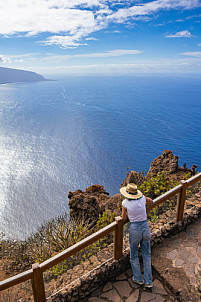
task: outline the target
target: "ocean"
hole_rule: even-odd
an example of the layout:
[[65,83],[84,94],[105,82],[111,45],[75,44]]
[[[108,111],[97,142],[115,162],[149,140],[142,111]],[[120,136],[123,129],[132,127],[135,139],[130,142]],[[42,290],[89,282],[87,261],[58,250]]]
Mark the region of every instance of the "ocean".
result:
[[197,75],[180,76],[176,75],[140,75],[136,76],[84,76],[60,77],[55,81],[31,83],[10,84],[0,85],[0,232],[6,234],[4,238],[19,239],[25,239],[43,223],[48,220],[69,211],[68,204],[68,192],[79,189],[83,190],[93,184],[100,184],[112,195],[118,193],[121,185],[126,176],[127,169],[147,172],[152,161],[166,149],[171,150],[173,154],[179,156],[179,163],[182,167],[185,162],[189,168],[195,163],[201,169],[201,76]]

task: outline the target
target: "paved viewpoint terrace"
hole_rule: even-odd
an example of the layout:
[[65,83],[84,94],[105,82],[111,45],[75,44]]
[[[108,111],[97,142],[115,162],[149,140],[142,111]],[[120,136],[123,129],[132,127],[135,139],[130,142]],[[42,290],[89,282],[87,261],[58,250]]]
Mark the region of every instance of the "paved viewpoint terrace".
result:
[[134,284],[132,280],[132,273],[130,269],[118,276],[114,282],[108,282],[105,286],[100,288],[91,294],[91,296],[81,301],[84,302],[102,302],[106,301],[115,302],[150,302],[191,301],[201,301],[200,297],[201,285],[201,217],[198,220],[187,227],[186,230],[170,238],[165,239],[163,242],[155,246],[152,250],[152,261],[154,276],[153,286],[152,290],[144,289],[143,286],[139,287]]
[[[142,287],[136,287],[132,280],[132,273],[130,268],[128,238],[127,230],[125,229],[123,256],[117,261],[113,259],[112,255],[114,248],[114,243],[100,250],[97,256],[93,256],[83,263],[83,271],[81,274],[81,264],[72,270],[72,278],[67,282],[70,277],[69,272],[63,277],[60,291],[58,287],[52,289],[49,283],[48,290],[50,300],[56,302],[62,301],[101,302],[105,301],[109,302],[113,302],[117,301],[124,302],[136,301],[140,302],[153,301],[183,301],[187,302],[194,301],[196,302],[201,301],[200,297],[201,291],[201,193],[200,186],[198,191],[185,201],[184,213],[182,222],[176,222],[176,209],[172,208],[160,216],[155,223],[150,222],[150,227],[152,235],[152,247],[153,287],[151,291]],[[75,272],[79,272],[78,276]]]
[[[132,279],[132,272],[129,266],[123,271],[114,279],[108,280],[101,286],[97,288],[87,297],[77,300],[75,296],[70,298],[65,297],[65,295],[53,295],[46,300],[49,301],[58,301],[101,302],[146,302],[150,301],[155,302],[177,302],[181,301],[188,302],[192,301],[197,302],[201,301],[200,297],[201,289],[201,216],[179,233],[174,236],[165,239],[160,243],[153,246],[152,251],[153,281],[153,289],[146,289],[142,286],[136,286]],[[23,298],[18,301],[26,302]],[[51,293],[53,288],[49,288]],[[4,299],[1,301],[9,301]],[[57,289],[57,283],[55,283]]]
[[[137,301],[141,302],[150,301],[193,301],[197,302],[200,301],[201,287],[201,193],[199,184],[197,193],[185,200],[184,214],[182,216],[182,222],[175,219],[177,212],[170,199],[170,209],[158,217],[156,224],[150,221],[150,227],[152,235],[152,260],[154,280],[154,285],[152,290],[148,290],[143,287],[136,287],[132,280],[132,273],[130,269],[128,239],[128,234],[125,228],[124,237],[121,226],[121,233],[116,232],[116,238],[124,238],[123,243],[123,255],[115,258],[118,245],[115,241],[99,251],[96,256],[94,254],[86,260],[67,271],[59,278],[45,283],[45,288],[43,300],[37,298],[37,301],[43,301],[47,300],[56,302],[63,301],[101,302],[106,301],[110,302],[117,301],[124,302]],[[182,188],[181,192],[185,191],[186,184],[170,191],[168,197]],[[185,194],[179,194],[179,203],[177,208],[182,208],[180,202],[184,200]],[[43,278],[38,278],[36,284],[39,285],[43,283]],[[50,262],[44,262],[37,269],[43,268]],[[54,264],[58,263],[58,259],[53,257],[51,260]],[[110,228],[116,226],[116,221],[110,225]],[[23,298],[19,300],[24,302],[29,300]],[[81,246],[86,246],[85,239]],[[117,217],[117,221],[121,221],[121,218]],[[167,192],[161,202],[166,198]],[[68,248],[64,253],[69,253]]]

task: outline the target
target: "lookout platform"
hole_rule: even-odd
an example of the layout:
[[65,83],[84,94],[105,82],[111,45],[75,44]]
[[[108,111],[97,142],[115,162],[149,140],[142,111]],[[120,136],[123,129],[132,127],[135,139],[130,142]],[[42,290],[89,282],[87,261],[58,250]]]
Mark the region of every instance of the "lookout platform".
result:
[[153,289],[146,289],[142,286],[136,286],[132,280],[132,273],[131,269],[126,270],[126,271],[118,276],[115,281],[109,282],[104,286],[99,288],[90,295],[90,297],[83,299],[82,302],[102,302],[106,301],[115,302],[149,302],[168,302],[175,301],[196,302],[201,301],[201,218],[198,218],[195,222],[188,226],[187,226],[186,230],[170,238],[166,238],[163,242],[157,245],[152,248],[153,284]]
[[[185,181],[181,181],[179,185],[155,199],[153,204],[148,208],[148,212],[156,207],[160,207],[152,212],[160,215],[153,215],[154,220],[149,220],[152,237],[151,239],[152,249],[153,283],[154,287],[150,290],[143,287],[136,287],[132,279],[132,273],[130,268],[128,234],[127,230],[128,224],[124,224],[121,217],[116,217],[115,221],[106,226],[58,254],[41,263],[33,263],[32,269],[0,282],[0,290],[4,291],[14,286],[23,283],[32,281],[32,289],[34,297],[34,301],[47,301],[58,302],[62,301],[81,302],[129,302],[133,301],[144,302],[153,301],[157,302],[180,301],[188,302],[192,301],[197,302],[201,301],[201,197],[201,192],[200,188],[201,173]],[[91,256],[85,261],[79,263],[72,268],[68,270],[55,280],[54,279],[44,282],[43,273],[50,269],[56,265],[88,247],[104,237],[113,233],[113,242],[104,246],[96,254]],[[187,188],[194,185],[192,195],[192,189],[188,193],[188,198],[186,198]],[[26,299],[22,296],[21,302],[30,301],[30,299]]]

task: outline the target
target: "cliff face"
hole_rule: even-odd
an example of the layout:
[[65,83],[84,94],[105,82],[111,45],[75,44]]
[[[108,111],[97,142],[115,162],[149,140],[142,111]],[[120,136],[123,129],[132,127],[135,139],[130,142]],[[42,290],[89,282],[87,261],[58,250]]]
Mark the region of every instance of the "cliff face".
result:
[[178,166],[178,156],[174,156],[171,150],[165,150],[162,154],[155,159],[153,161],[151,164],[148,174],[149,174],[152,176],[156,176],[158,172],[166,171],[168,175],[178,172],[178,170],[180,170]]
[[165,150],[162,154],[155,159],[153,161],[148,172],[148,177],[151,176],[156,176],[158,172],[166,171],[166,176],[168,179],[172,179],[174,181],[178,181],[182,179],[183,179],[184,175],[187,171],[191,173],[191,175],[195,175],[195,169],[198,167],[195,165],[192,166],[191,169],[187,168],[186,163],[184,163],[183,167],[178,166],[178,156],[174,156],[171,150]]
[[122,194],[117,194],[112,197],[109,196],[109,193],[106,192],[103,186],[97,185],[92,185],[84,191],[80,190],[75,191],[73,192],[69,192],[68,196],[69,200],[69,206],[71,210],[70,214],[73,216],[83,216],[88,218],[92,221],[97,220],[99,216],[99,214],[101,214],[106,210],[109,212],[114,212],[117,208],[117,204],[121,203],[123,199],[121,195]]
[[15,69],[6,68],[0,67],[0,84],[12,83],[21,82],[31,82],[44,81],[46,80],[43,76],[38,74],[34,72],[21,70]]
[[[92,221],[97,219],[105,210],[109,212],[114,212],[118,215],[120,215],[121,204],[123,200],[123,196],[119,193],[111,197],[109,195],[105,190],[103,186],[97,185],[93,185],[84,191],[78,190],[74,192],[69,192],[68,196],[69,198],[69,206],[71,210],[71,215],[79,216],[79,215],[83,216],[90,217]],[[140,185],[151,176],[156,176],[158,172],[165,171],[167,179],[173,179],[173,181],[178,181],[183,179],[184,173],[189,171],[193,175],[197,166],[193,165],[192,169],[188,169],[184,163],[184,167],[178,167],[178,156],[173,155],[172,151],[165,150],[162,154],[152,161],[149,171],[147,175],[142,174],[135,171],[130,171],[121,186],[125,186],[129,183],[135,183],[138,185]]]

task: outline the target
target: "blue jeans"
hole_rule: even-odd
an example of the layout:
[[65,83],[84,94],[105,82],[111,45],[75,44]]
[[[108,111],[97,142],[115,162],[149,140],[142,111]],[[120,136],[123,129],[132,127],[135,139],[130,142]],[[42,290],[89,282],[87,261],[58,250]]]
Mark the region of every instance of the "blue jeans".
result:
[[145,283],[150,284],[152,284],[152,278],[151,257],[151,245],[150,243],[151,235],[148,222],[146,219],[145,221],[135,222],[131,222],[129,228],[129,233],[130,255],[130,261],[133,274],[135,280],[138,281],[143,281],[142,275],[141,275],[139,259],[138,254],[138,248],[139,244],[140,244],[143,261],[144,269],[144,279]]

